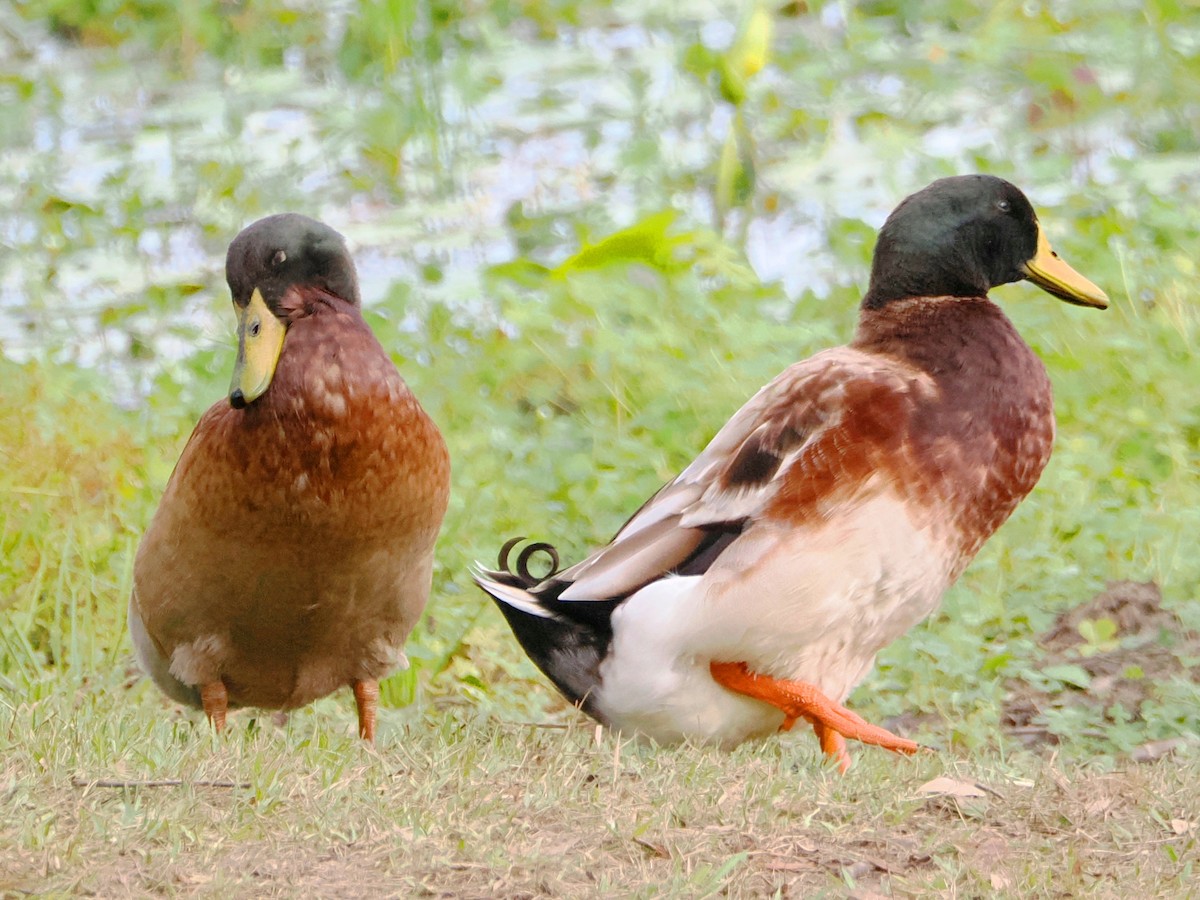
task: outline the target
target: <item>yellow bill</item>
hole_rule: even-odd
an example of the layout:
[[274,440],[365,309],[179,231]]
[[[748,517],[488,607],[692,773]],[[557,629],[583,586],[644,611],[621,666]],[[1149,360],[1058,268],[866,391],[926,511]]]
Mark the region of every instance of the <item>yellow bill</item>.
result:
[[237,410],[259,398],[270,386],[282,348],[286,330],[285,324],[275,317],[257,288],[253,291],[249,304],[239,312],[238,333],[238,351],[230,391],[230,403]]
[[1062,260],[1053,249],[1039,226],[1038,231],[1037,249],[1034,258],[1023,265],[1027,279],[1052,295],[1069,303],[1101,309],[1107,308],[1109,300],[1105,292]]

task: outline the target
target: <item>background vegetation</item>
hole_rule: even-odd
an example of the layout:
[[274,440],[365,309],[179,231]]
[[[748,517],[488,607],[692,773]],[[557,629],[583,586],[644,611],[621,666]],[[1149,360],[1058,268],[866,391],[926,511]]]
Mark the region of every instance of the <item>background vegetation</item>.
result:
[[[4,890],[249,891],[536,893],[980,890],[1098,892],[1177,893],[1196,865],[1200,555],[1195,279],[1200,237],[1200,22],[1192,2],[890,2],[769,4],[528,0],[194,3],[147,0],[26,0],[0,9],[0,749]],[[806,734],[723,755],[699,748],[659,751],[600,737],[554,697],[465,573],[513,534],[554,538],[569,559],[602,542],[649,493],[679,470],[750,393],[790,362],[850,337],[877,227],[899,199],[936,177],[972,170],[1003,175],[1027,190],[1058,250],[1114,298],[1108,313],[1070,309],[1021,284],[994,292],[1051,370],[1058,406],[1059,444],[1040,486],[948,595],[941,613],[886,651],[851,701],[868,717],[901,726],[942,753],[902,765],[864,750],[848,784],[823,773]],[[133,552],[192,424],[227,388],[233,328],[221,267],[226,244],[244,223],[287,208],[323,218],[353,241],[371,323],[447,436],[456,466],[430,611],[409,646],[414,669],[389,680],[378,756],[356,747],[348,698],[335,696],[293,716],[283,732],[245,712],[222,743],[136,675],[123,626]],[[1067,622],[1070,640],[1040,644],[1058,615],[1086,603],[1110,581],[1155,582],[1168,612],[1136,628],[1102,605]],[[984,807],[915,800],[914,785],[947,768],[1004,787]],[[1139,769],[1129,764],[1165,748],[1176,757]],[[200,778],[159,792],[145,781]]]

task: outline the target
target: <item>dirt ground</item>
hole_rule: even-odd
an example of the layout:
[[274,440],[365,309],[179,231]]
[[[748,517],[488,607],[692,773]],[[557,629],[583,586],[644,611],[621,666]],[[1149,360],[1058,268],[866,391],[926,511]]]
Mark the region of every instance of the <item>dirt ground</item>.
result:
[[[1045,712],[1070,707],[1086,707],[1098,713],[1105,722],[1116,724],[1120,717],[1135,723],[1141,719],[1144,706],[1156,696],[1163,684],[1179,677],[1200,684],[1200,633],[1185,628],[1176,613],[1162,607],[1162,596],[1157,584],[1125,581],[1109,583],[1107,589],[1085,603],[1063,612],[1037,642],[1043,654],[1038,666],[1044,672],[1062,666],[1079,666],[1086,674],[1086,686],[1065,686],[1064,690],[1048,691],[1018,677],[1008,680],[1002,727],[1028,747],[1055,745],[1059,740],[1046,724]],[[1132,751],[1138,760],[1170,752],[1183,744],[1182,738],[1149,743]],[[1083,633],[1090,625],[1093,632],[1099,630],[1102,636],[1088,640]]]

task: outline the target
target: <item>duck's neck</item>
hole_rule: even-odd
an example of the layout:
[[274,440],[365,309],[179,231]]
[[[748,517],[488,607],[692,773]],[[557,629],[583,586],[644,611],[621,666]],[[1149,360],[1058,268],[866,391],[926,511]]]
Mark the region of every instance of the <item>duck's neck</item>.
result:
[[897,300],[879,308],[863,307],[852,346],[863,351],[897,357],[927,372],[937,380],[946,379],[977,386],[980,379],[1003,376],[1011,377],[1031,369],[1042,374],[1039,381],[1044,381],[1044,369],[999,307],[985,297],[923,297]]
[[958,526],[958,561],[952,579],[1036,483],[1050,455],[1054,432],[1051,388],[1044,366],[999,308],[985,298],[914,298],[891,303],[880,309],[864,309],[852,346],[863,351],[893,357],[931,376],[936,390],[917,412],[909,439],[925,484],[937,499],[936,505]]

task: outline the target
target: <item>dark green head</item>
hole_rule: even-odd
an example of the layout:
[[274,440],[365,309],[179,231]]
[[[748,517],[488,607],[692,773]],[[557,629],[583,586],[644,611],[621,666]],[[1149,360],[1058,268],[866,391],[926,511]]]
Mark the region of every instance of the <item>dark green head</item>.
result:
[[266,217],[245,228],[232,242],[227,253],[226,276],[238,316],[238,354],[230,394],[231,405],[240,410],[268,390],[281,354],[291,312],[303,307],[305,291],[318,290],[358,306],[359,292],[354,265],[342,235],[322,223],[302,215],[289,213]]
[[359,292],[355,268],[342,235],[323,223],[300,214],[284,213],[263,218],[242,230],[229,246],[226,262],[226,276],[235,304],[239,307],[247,306],[256,287],[270,308],[279,315],[281,298],[291,286],[314,286],[353,304],[359,304]]
[[875,249],[870,285],[862,306],[877,309],[897,299],[934,296],[983,297],[994,287],[1026,278],[1066,302],[1101,308],[1108,306],[1105,293],[1058,258],[1042,233],[1032,205],[1019,189],[1003,179],[985,175],[969,175],[941,179],[905,199],[889,216],[882,229]]

